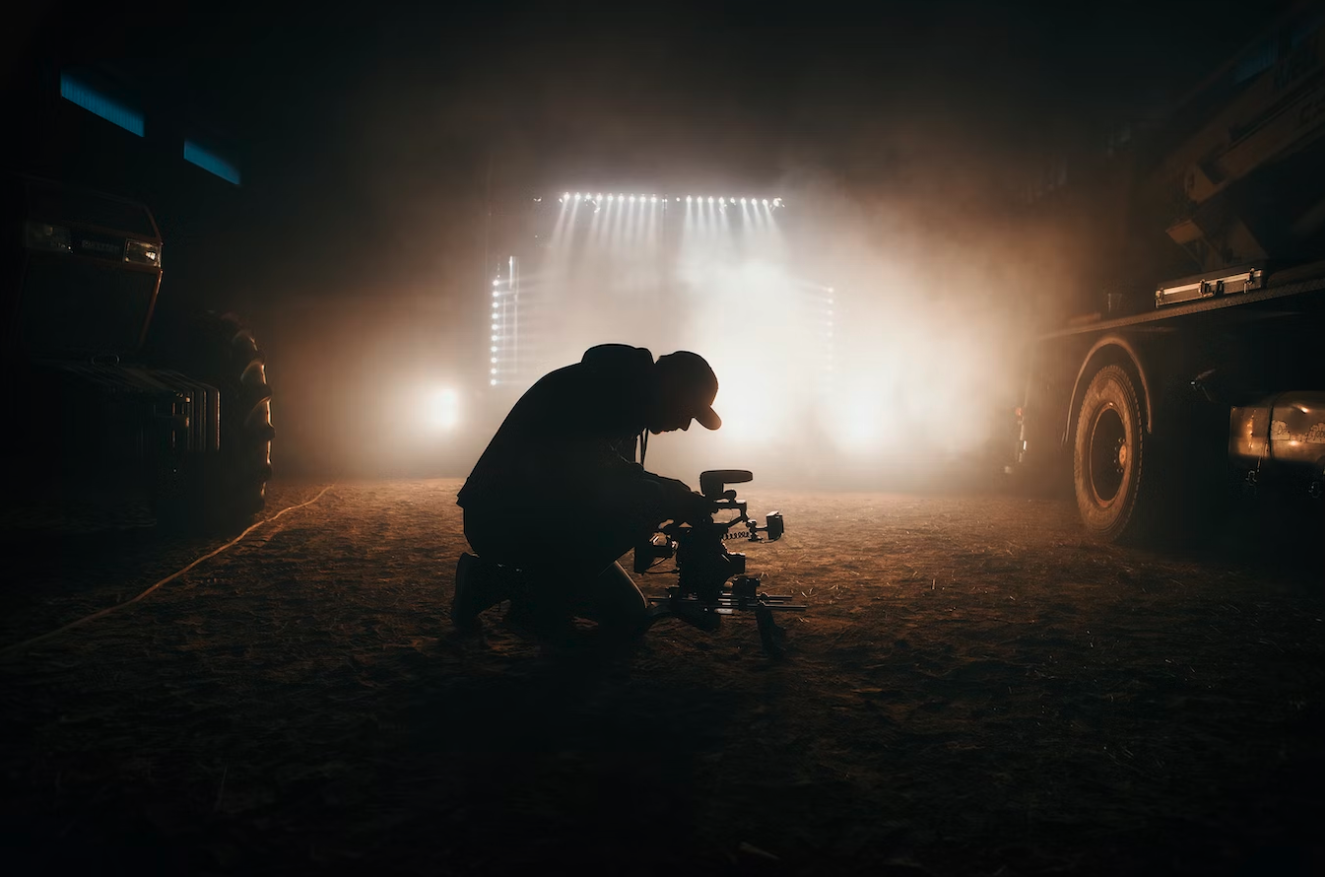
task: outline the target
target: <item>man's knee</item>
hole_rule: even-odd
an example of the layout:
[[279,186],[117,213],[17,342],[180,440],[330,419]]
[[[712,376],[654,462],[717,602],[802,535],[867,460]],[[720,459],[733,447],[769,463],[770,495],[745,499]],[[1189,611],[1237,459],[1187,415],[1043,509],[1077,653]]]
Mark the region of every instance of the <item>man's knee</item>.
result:
[[632,627],[643,621],[647,614],[648,602],[625,569],[619,563],[613,562],[590,581],[583,600],[586,615],[602,625],[614,627]]

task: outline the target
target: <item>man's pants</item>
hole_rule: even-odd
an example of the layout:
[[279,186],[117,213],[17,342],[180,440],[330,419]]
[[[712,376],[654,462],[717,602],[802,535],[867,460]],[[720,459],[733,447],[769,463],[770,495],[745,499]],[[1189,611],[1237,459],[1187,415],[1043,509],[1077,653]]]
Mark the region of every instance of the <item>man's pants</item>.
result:
[[468,508],[464,510],[465,538],[481,559],[520,569],[527,587],[511,598],[534,615],[547,621],[582,616],[596,621],[601,628],[625,632],[644,627],[648,601],[616,560],[655,531],[646,514],[608,512],[590,515],[560,515],[551,509],[515,511]]

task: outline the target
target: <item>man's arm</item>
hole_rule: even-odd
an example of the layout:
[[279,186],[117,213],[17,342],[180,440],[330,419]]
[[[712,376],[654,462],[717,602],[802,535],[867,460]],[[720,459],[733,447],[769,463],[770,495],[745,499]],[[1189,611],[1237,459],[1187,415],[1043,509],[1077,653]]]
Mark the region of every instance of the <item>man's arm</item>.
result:
[[712,504],[682,481],[647,471],[641,464],[625,457],[619,451],[623,445],[630,447],[633,443],[629,440],[619,439],[600,443],[593,454],[593,465],[587,469],[585,481],[594,502],[609,507],[624,502],[632,508],[638,510],[654,524],[670,520],[691,522],[711,513]]

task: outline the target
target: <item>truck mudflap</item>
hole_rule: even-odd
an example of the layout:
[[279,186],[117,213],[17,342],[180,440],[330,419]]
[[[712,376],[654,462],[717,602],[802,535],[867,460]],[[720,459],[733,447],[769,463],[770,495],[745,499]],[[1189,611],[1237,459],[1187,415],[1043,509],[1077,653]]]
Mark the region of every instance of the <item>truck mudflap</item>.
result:
[[1325,391],[1289,391],[1274,395],[1251,405],[1231,408],[1229,451],[1230,459],[1242,468],[1258,471],[1267,464],[1299,471],[1312,480],[1314,491],[1318,493],[1325,475]]

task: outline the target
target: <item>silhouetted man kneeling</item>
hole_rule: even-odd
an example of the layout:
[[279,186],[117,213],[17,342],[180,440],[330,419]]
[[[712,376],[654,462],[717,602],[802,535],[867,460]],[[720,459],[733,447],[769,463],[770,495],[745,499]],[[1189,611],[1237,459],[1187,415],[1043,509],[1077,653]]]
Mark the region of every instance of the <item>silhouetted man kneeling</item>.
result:
[[[553,636],[568,632],[576,615],[593,619],[604,633],[629,637],[646,629],[649,604],[617,559],[667,520],[692,521],[712,512],[711,503],[680,481],[645,472],[641,459],[649,434],[688,429],[692,419],[711,430],[722,425],[712,406],[719,384],[707,361],[686,350],[653,359],[650,350],[610,343],[588,349],[580,362],[551,372],[532,386],[514,406],[478,461],[457,498],[464,511],[464,535],[479,557],[463,553],[457,566],[452,622],[461,630],[477,630],[479,612],[509,598],[512,613],[540,635]],[[635,462],[638,442],[641,462]]]

